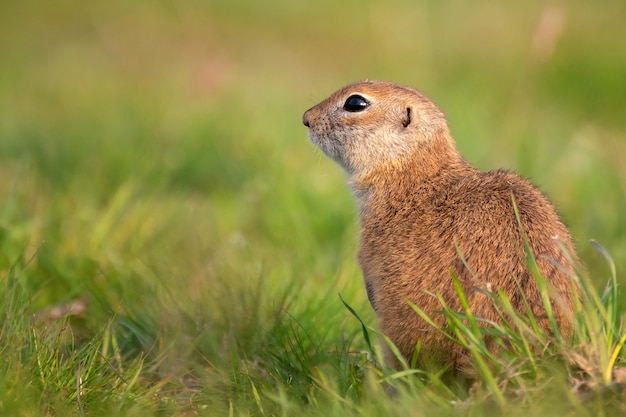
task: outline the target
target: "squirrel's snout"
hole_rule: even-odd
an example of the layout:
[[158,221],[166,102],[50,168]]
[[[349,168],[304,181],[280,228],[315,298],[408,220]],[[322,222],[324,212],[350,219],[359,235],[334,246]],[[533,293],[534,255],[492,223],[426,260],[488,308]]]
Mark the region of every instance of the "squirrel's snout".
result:
[[303,114],[302,121],[303,123],[306,127],[310,127],[309,120],[308,114],[309,116],[309,111],[307,111]]

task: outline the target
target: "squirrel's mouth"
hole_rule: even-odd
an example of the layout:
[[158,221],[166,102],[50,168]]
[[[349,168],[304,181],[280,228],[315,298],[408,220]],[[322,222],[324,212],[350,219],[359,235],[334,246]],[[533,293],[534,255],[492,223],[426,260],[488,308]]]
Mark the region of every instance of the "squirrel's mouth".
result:
[[312,129],[309,129],[309,137],[312,143],[326,155],[340,165],[342,168],[347,169],[346,162],[343,155],[343,150],[341,144],[337,141],[327,137],[323,136],[319,136],[315,135]]
[[308,131],[308,136],[311,142],[315,144],[317,146],[319,146],[317,136],[311,131],[313,130],[309,128]]
[[328,156],[332,158],[333,158],[333,155],[327,150],[328,146],[324,143],[325,141],[320,139],[320,137],[314,134],[313,129],[309,128],[308,135],[311,142]]

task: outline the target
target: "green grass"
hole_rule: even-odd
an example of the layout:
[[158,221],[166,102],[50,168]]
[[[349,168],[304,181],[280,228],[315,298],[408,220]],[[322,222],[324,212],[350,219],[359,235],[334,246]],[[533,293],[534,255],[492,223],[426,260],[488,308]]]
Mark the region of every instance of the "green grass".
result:
[[[623,295],[618,291],[626,258],[626,190],[625,45],[622,2],[605,0],[602,5],[575,1],[559,6],[547,27],[558,29],[559,15],[565,23],[552,52],[530,46],[535,35],[549,45],[550,33],[537,30],[537,20],[546,10],[542,1],[511,4],[485,0],[470,3],[425,1],[359,2],[185,2],[114,1],[96,5],[67,0],[43,3],[28,0],[0,5],[0,283],[0,415],[339,415],[609,415],[624,412],[622,367],[624,362]],[[481,169],[513,168],[547,191],[573,232],[586,267],[578,336],[572,345],[538,335],[527,317],[488,331],[513,341],[509,353],[496,358],[479,345],[484,329],[463,312],[447,311],[452,332],[469,344],[479,377],[476,385],[429,372],[393,372],[381,366],[381,342],[355,259],[357,236],[356,211],[341,171],[308,142],[301,114],[341,85],[363,78],[389,79],[420,88],[445,110],[462,154]],[[596,239],[606,250],[595,250],[589,239]],[[493,298],[507,315],[506,300]]]

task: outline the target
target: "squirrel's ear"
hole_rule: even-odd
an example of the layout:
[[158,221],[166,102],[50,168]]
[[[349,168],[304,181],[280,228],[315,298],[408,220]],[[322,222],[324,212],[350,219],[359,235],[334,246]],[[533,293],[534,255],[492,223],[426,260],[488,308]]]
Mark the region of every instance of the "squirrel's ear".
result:
[[411,123],[414,116],[414,111],[412,107],[408,106],[409,107],[406,107],[404,116],[401,121],[404,128],[408,127]]

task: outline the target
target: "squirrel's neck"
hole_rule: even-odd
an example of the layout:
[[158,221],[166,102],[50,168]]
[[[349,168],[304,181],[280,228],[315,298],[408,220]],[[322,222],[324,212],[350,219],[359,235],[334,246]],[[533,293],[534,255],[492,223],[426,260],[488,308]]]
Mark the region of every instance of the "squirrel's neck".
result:
[[381,198],[390,197],[394,194],[406,194],[420,184],[426,181],[439,180],[443,181],[455,179],[452,177],[463,176],[468,170],[474,170],[463,158],[457,150],[453,140],[449,137],[441,137],[418,146],[412,154],[405,158],[382,165],[373,170],[362,175],[350,175],[349,182],[361,209],[365,208],[372,199],[377,200]]

